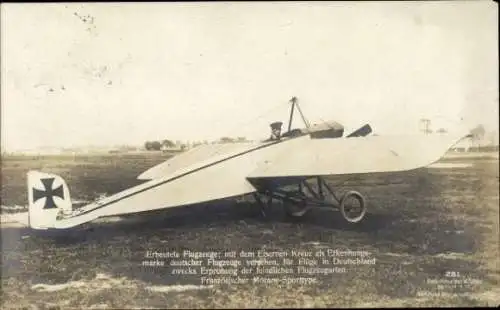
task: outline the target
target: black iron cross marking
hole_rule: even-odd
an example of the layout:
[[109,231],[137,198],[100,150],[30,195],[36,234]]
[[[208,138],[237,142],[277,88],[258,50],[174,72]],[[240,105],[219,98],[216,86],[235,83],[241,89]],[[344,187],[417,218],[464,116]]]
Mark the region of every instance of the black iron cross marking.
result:
[[40,199],[46,197],[45,203],[43,209],[49,209],[58,208],[54,201],[53,197],[56,196],[64,199],[64,193],[62,185],[55,189],[52,189],[54,178],[41,179],[45,190],[39,190],[33,187],[33,201],[35,202]]

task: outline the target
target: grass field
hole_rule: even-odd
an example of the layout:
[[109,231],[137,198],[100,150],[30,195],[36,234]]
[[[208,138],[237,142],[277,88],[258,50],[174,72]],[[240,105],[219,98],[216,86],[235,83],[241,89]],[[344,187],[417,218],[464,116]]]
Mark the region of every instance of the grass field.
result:
[[[499,159],[452,156],[441,161],[448,163],[466,163],[472,165],[455,168],[427,168],[384,176],[369,175],[348,179],[330,178],[331,184],[343,183],[335,188],[341,192],[350,189],[358,190],[367,197],[369,212],[360,224],[346,224],[337,212],[315,210],[299,222],[287,220],[278,206],[266,219],[258,217],[257,206],[251,201],[226,201],[170,210],[143,217],[135,222],[98,223],[63,233],[43,233],[17,227],[2,227],[2,285],[1,308],[44,307],[59,308],[200,308],[295,307],[348,307],[491,306],[500,304],[499,227]],[[140,265],[147,250],[184,249],[203,251],[210,249],[229,250],[265,250],[315,249],[320,248],[343,249],[370,251],[377,264],[350,266],[346,272],[323,277],[315,285],[290,285],[286,288],[259,284],[217,285],[206,287],[187,281],[188,277],[173,277],[167,268],[147,268]],[[30,157],[24,156],[2,158],[2,212],[13,212],[11,206],[26,206],[26,171],[36,169],[61,175],[68,183],[73,199],[89,201],[103,194],[108,195],[138,183],[135,176],[167,158],[160,154],[150,155],[63,156]],[[471,285],[438,287],[433,281],[448,280],[450,275],[473,281]]]

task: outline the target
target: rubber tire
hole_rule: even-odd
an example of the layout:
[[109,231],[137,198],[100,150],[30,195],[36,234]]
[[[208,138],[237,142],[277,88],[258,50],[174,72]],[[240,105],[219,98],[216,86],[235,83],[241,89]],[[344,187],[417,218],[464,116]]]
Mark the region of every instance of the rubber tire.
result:
[[[349,191],[342,197],[339,208],[342,215],[345,220],[350,223],[357,223],[361,221],[364,217],[367,211],[365,198],[358,192],[356,191]],[[345,204],[346,200],[351,196],[352,196],[356,198],[360,203],[362,210],[361,214],[358,216],[352,219],[348,218],[345,211]]]

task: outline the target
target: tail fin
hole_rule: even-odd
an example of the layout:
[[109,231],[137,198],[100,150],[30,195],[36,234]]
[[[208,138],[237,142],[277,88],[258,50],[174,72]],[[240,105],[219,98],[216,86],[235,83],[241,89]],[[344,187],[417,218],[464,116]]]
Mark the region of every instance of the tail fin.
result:
[[29,171],[27,175],[28,189],[29,215],[29,224],[32,229],[44,229],[53,228],[58,216],[62,213],[67,213],[72,211],[72,205],[68,187],[64,180],[59,176],[37,171]]

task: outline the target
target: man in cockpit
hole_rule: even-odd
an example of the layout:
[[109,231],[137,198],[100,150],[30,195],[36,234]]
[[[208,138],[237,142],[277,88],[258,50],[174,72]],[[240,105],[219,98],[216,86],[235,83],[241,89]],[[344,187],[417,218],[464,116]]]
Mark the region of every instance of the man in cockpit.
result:
[[271,129],[271,136],[269,140],[280,140],[281,136],[281,128],[283,123],[279,121],[271,124],[270,123]]

